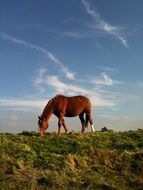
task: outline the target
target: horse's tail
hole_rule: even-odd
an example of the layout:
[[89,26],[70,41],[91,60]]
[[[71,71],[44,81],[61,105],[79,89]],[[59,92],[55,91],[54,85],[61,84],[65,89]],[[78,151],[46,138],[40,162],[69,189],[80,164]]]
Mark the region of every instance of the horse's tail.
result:
[[87,112],[85,115],[85,126],[87,129],[88,125],[89,119]]

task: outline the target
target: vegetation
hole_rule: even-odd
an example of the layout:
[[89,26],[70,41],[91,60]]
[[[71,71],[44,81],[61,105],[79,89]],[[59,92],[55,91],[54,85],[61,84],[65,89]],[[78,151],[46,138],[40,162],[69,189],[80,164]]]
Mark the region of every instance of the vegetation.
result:
[[108,131],[104,132],[88,133],[82,134],[72,133],[67,135],[65,134],[58,136],[55,133],[47,134],[43,137],[39,137],[38,134],[25,132],[17,135],[11,134],[0,134],[0,190],[36,190],[59,189],[71,189],[76,190],[80,189],[115,190],[141,190],[143,187],[143,130],[136,130],[138,131],[118,132]]

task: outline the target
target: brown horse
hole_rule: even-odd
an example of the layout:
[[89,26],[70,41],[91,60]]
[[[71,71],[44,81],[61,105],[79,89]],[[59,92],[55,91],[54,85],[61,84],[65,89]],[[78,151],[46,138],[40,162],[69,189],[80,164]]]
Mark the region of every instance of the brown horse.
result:
[[[45,107],[41,116],[38,116],[39,120],[38,123],[39,127],[39,131],[41,135],[43,135],[48,127],[48,121],[51,115],[53,114],[57,116],[58,118],[58,134],[60,134],[61,125],[62,126],[63,126],[66,133],[68,132],[68,129],[66,125],[64,120],[64,116],[67,117],[72,117],[79,116],[82,126],[81,132],[84,132],[86,127],[88,126],[88,122],[90,122],[91,128],[94,133],[95,130],[93,126],[93,122],[91,116],[91,105],[90,100],[86,97],[82,96],[66,97],[60,94],[57,95],[49,101]],[[84,120],[84,113],[86,117]]]

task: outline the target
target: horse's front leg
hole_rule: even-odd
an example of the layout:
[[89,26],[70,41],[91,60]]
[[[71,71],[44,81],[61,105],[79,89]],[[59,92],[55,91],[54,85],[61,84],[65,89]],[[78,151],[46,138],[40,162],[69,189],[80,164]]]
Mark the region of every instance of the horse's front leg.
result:
[[64,117],[62,123],[62,124],[66,133],[68,133],[68,129],[65,123]]
[[58,136],[61,132],[61,127],[63,123],[64,117],[63,119],[63,114],[60,114],[58,118],[59,118],[58,123]]

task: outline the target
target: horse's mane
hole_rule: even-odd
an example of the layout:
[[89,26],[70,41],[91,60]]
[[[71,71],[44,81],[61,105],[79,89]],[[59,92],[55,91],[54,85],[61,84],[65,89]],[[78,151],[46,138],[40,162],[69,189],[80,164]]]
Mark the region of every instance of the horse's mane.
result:
[[58,97],[63,96],[62,94],[57,94],[56,96],[49,100],[43,111],[42,116],[45,117],[46,117],[48,113],[50,108],[51,108]]
[[55,99],[61,96],[65,96],[63,95],[59,93],[60,94],[56,94],[56,96],[52,99]]

